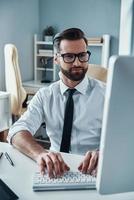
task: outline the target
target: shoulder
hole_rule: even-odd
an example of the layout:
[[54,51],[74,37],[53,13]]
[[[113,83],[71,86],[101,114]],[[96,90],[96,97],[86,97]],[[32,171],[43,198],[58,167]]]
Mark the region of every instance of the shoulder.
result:
[[30,105],[37,104],[38,104],[42,105],[43,102],[43,105],[45,101],[47,100],[48,103],[52,97],[53,98],[54,95],[58,93],[58,91],[60,91],[59,81],[53,83],[47,87],[46,86],[41,88],[41,89],[38,90],[38,91],[31,100],[30,103]]
[[92,89],[96,89],[97,91],[103,95],[105,95],[106,85],[107,84],[99,80],[89,77],[88,80],[89,80],[89,84]]
[[60,87],[60,81],[57,81],[51,84],[47,87],[42,87],[37,93],[38,96],[42,97],[46,97],[50,96],[54,93],[59,91]]

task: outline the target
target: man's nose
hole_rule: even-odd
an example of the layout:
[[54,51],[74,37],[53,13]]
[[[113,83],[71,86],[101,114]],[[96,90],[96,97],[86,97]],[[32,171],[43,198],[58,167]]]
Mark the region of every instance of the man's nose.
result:
[[73,65],[78,66],[80,65],[80,62],[78,56],[76,56],[74,61],[73,64]]

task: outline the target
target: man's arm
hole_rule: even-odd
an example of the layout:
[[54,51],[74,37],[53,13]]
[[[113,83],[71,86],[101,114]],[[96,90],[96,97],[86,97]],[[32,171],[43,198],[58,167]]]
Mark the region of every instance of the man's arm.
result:
[[12,139],[12,145],[15,147],[21,152],[25,154],[31,158],[36,161],[38,154],[42,153],[43,152],[47,152],[43,147],[36,142],[34,138],[31,134],[30,132],[25,130],[26,131],[21,131],[14,135]]
[[36,161],[39,167],[41,173],[44,174],[45,172],[45,170],[47,170],[49,177],[53,177],[62,176],[65,171],[69,170],[69,168],[65,162],[63,160],[60,154],[61,153],[57,153],[49,152],[42,147],[42,146],[37,143],[31,134],[31,133],[25,130],[26,131],[21,131],[14,135],[12,139],[12,145],[18,149],[18,150],[31,158]]

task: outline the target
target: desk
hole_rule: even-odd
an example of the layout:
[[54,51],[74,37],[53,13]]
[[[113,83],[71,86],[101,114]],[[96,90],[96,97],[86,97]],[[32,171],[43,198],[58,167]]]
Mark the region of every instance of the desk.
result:
[[[32,189],[32,177],[34,173],[36,167],[36,163],[29,158],[19,152],[11,146],[9,144],[0,142],[0,152],[2,151],[3,152],[7,151],[11,157],[15,165],[14,167],[11,166],[5,158],[4,155],[0,160],[0,177],[3,181],[9,185],[12,190],[18,195],[20,200],[40,200],[44,199],[49,200],[83,200],[81,199],[88,200],[134,200],[134,192],[121,194],[111,195],[99,195],[96,190],[86,190],[64,191],[57,191],[37,192],[33,192]],[[82,159],[82,156],[76,155],[67,154],[63,154],[64,160],[68,163],[72,170],[76,170],[79,163]]]
[[48,87],[51,83],[42,83],[39,81],[32,80],[30,81],[24,82],[22,83],[24,88],[25,88],[25,89],[28,95],[29,94],[35,94],[40,88],[44,87]]

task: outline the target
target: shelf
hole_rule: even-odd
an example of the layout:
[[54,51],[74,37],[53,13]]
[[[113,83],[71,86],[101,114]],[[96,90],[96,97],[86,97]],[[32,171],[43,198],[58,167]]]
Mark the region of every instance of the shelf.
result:
[[41,44],[48,45],[53,45],[53,42],[49,42],[41,41],[37,41],[36,44],[43,45]]
[[53,55],[49,55],[41,54],[36,54],[36,56],[41,57],[53,57]]
[[42,68],[40,67],[39,69],[39,67],[35,70],[46,71],[53,71],[53,69],[51,68]]
[[100,47],[98,46],[102,47],[103,45],[103,43],[88,43],[88,46],[95,46]]
[[43,79],[49,80],[52,81],[54,80],[54,72],[53,67],[54,69],[53,62],[53,42],[41,41],[41,37],[38,36],[40,35],[35,34],[34,37],[34,79],[35,81],[39,81]]

